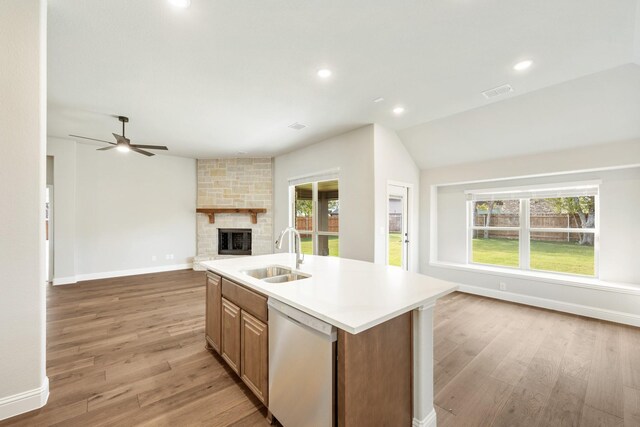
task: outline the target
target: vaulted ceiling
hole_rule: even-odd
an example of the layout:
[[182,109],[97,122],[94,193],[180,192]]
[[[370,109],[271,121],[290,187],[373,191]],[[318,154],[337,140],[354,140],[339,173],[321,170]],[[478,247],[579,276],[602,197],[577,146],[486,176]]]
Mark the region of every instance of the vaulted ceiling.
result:
[[[640,59],[640,9],[637,0],[567,0],[559,1],[437,0],[433,1],[279,0],[192,0],[190,9],[176,9],[166,0],[49,0],[48,45],[49,136],[63,137],[74,133],[107,140],[120,127],[114,115],[129,115],[128,135],[134,143],[168,145],[172,154],[200,158],[238,155],[274,155],[373,122],[395,129],[420,166],[424,168],[481,159],[640,137],[640,66],[632,64]],[[508,83],[515,91],[488,101],[480,92]],[[523,59],[533,59],[533,67],[523,72],[514,71],[512,65]],[[316,70],[327,67],[334,73],[328,80],[319,79]],[[296,121],[308,126],[299,131],[287,127]],[[400,117],[390,111],[399,104],[406,108]]]

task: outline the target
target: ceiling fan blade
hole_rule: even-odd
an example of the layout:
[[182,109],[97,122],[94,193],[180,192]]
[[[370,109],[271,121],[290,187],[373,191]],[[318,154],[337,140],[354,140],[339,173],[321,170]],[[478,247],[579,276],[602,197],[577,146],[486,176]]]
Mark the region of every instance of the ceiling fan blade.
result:
[[110,150],[116,148],[116,147],[115,143],[113,146],[110,146],[97,149],[97,151],[105,151]]
[[119,143],[127,144],[128,145],[130,141],[126,138],[122,136],[118,135],[114,133],[111,134],[116,138],[116,139],[118,142]]
[[113,145],[117,145],[115,143],[103,140],[92,138],[77,135],[73,135],[71,134],[68,136],[79,138],[96,141],[105,143]]
[[130,146],[130,149],[135,152],[148,156],[153,156],[156,154],[146,151],[142,150],[132,146]]
[[168,148],[166,146],[150,145],[130,144],[131,147],[142,148],[148,149],[163,150],[168,150]]

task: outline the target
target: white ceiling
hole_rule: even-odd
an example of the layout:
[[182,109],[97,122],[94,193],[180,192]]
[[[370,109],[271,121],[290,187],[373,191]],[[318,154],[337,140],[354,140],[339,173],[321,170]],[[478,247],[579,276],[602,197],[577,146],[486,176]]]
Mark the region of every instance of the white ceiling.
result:
[[[541,94],[563,98],[564,91],[542,89],[595,73],[600,73],[569,84],[566,97],[573,93],[579,102],[601,103],[599,98],[577,96],[583,92],[570,85],[590,88],[596,96],[607,90],[589,87],[589,78],[600,84],[618,83],[618,73],[637,89],[638,68],[624,67],[602,72],[632,62],[638,53],[638,0],[573,0],[551,1],[519,0],[396,0],[312,0],[236,1],[193,0],[190,9],[176,10],[165,0],[49,0],[48,74],[49,78],[49,135],[61,137],[76,133],[106,140],[120,125],[112,115],[129,115],[128,135],[134,143],[168,145],[172,154],[200,158],[236,155],[239,150],[252,155],[274,155],[374,121],[397,130],[422,168],[467,161],[468,154],[446,148],[473,145],[479,128],[484,134],[474,145],[490,144],[480,152],[501,155],[522,151],[523,139],[512,139],[505,149],[506,136],[518,134],[517,129],[493,139],[495,128],[476,121],[496,118],[479,110],[505,115],[503,104],[524,109],[523,113],[545,112]],[[479,92],[509,82],[516,92],[489,102]],[[512,71],[512,65],[522,58],[533,58],[535,65],[523,74]],[[320,67],[329,67],[335,74],[326,82],[315,76]],[[395,118],[389,111],[398,103],[407,107],[404,115]],[[286,127],[295,121],[309,126],[299,132]],[[621,97],[636,113],[638,104]],[[612,135],[618,137],[617,126],[609,126]],[[380,95],[386,99],[380,103],[371,102]],[[461,158],[442,153],[448,149]],[[553,146],[566,143],[557,137]],[[521,122],[529,120],[512,113]]]
[[405,145],[421,169],[574,148],[603,143],[640,139],[640,65],[628,64],[616,68],[555,85],[519,96],[403,130],[399,134]]

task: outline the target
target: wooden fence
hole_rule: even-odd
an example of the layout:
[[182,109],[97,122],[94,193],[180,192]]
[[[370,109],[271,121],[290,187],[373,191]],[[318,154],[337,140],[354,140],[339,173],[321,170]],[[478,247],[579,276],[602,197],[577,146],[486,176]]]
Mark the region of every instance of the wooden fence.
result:
[[402,213],[389,213],[389,219],[388,217],[389,222],[388,227],[389,225],[389,232],[394,233],[401,233],[402,231]]
[[[553,241],[576,242],[580,240],[580,224],[577,217],[573,215],[538,215],[530,217],[531,223],[531,228],[576,228],[576,233],[546,232],[531,232],[531,240]],[[519,227],[519,216],[512,214],[492,214],[490,226],[501,227]],[[518,231],[499,231],[495,230],[488,233],[489,237],[496,238],[517,239],[519,235]],[[475,216],[475,226],[486,226],[486,214]],[[478,237],[482,238],[485,234],[483,230],[474,231],[474,237]]]
[[[296,229],[301,232],[305,230],[311,232],[312,228],[313,218],[309,216],[298,216],[296,219]],[[331,215],[328,219],[328,230],[323,230],[321,231],[338,232],[339,230],[339,215]]]
[[[402,230],[402,213],[391,213],[389,216],[389,232],[396,233],[400,233]],[[312,229],[312,217],[300,216],[296,218],[296,229],[300,231],[306,230],[311,231]],[[321,231],[338,232],[339,230],[339,215],[333,215],[329,217],[328,223],[329,229],[327,230],[323,230]]]

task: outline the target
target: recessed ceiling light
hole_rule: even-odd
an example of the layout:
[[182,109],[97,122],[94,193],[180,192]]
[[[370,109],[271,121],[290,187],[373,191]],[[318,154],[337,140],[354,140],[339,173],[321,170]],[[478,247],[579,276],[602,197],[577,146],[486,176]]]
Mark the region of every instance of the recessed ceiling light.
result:
[[533,61],[531,60],[525,60],[515,64],[513,67],[514,70],[519,71],[523,71],[529,68],[530,68],[533,63]]
[[191,0],[168,0],[170,4],[176,7],[181,8],[187,8],[190,6],[191,2]]
[[379,97],[373,100],[374,103],[378,103],[384,101],[384,98],[383,97]]
[[325,79],[331,76],[332,75],[332,71],[328,69],[324,68],[319,70],[318,69],[317,75],[321,78]]
[[405,110],[404,107],[400,106],[397,106],[392,110],[394,114],[398,115],[402,114]]

